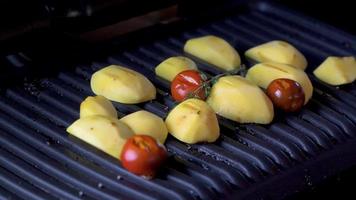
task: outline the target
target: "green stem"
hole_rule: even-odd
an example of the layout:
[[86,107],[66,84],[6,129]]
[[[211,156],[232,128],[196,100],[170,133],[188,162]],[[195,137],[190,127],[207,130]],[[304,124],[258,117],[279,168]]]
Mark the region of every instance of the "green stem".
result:
[[240,68],[230,71],[225,72],[221,74],[216,75],[205,81],[195,90],[187,95],[185,99],[184,100],[191,98],[199,98],[198,93],[200,92],[198,91],[204,90],[207,97],[209,95],[211,87],[214,84],[218,81],[218,79],[224,76],[232,75],[236,75],[238,74],[242,76],[245,76],[246,72],[246,68],[245,65],[240,65]]

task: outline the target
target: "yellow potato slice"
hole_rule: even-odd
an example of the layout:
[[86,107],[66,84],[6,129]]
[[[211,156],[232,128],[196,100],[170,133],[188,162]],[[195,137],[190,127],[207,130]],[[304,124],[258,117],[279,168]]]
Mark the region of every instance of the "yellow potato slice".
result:
[[156,139],[161,143],[163,144],[167,138],[168,132],[166,125],[162,118],[152,113],[142,110],[130,114],[120,119],[120,121],[124,122],[126,124],[132,129],[135,134],[147,135],[151,136]]
[[205,102],[201,100],[197,99],[189,99],[182,102],[173,109],[168,115],[165,121],[170,134],[179,140],[186,143],[192,144],[200,142],[212,142],[216,141],[220,134],[219,131],[220,131],[218,121],[213,109]]
[[100,96],[90,96],[85,99],[80,105],[80,118],[81,118],[94,115],[101,115],[109,117],[117,118],[118,117],[117,112],[112,104],[109,100],[104,97],[99,95]]
[[286,42],[282,41],[272,41],[260,45],[250,49],[245,52],[245,57],[249,58],[258,62],[273,62],[291,65],[299,69],[304,70],[307,66],[307,61],[303,54],[300,51],[290,44]]
[[241,62],[240,57],[237,51],[227,42],[223,39],[213,35],[210,35],[191,39],[186,42],[184,47],[184,51],[192,55],[218,67],[227,71],[236,70],[234,69],[239,69]]
[[317,68],[313,72],[316,77],[324,82],[329,84],[332,85],[341,85],[351,83],[356,80],[356,61],[355,57],[329,57]]
[[168,81],[172,81],[176,75],[183,71],[190,70],[197,70],[197,67],[194,61],[186,57],[180,56],[176,56],[178,57],[171,57],[165,60],[158,65],[155,69],[155,71],[156,75]]
[[139,73],[130,69],[120,66],[115,65],[111,65],[94,73],[91,78],[91,87],[93,91],[96,95],[102,95],[110,100],[122,103],[130,104],[134,104],[143,102],[151,100],[156,97],[156,89],[154,86],[146,77]]
[[128,138],[134,135],[131,129],[124,123],[115,118],[97,115],[98,116],[89,116],[81,118],[76,121],[71,125],[67,128],[67,132],[96,147],[116,158],[120,159],[121,151],[123,146]]
[[268,124],[273,120],[274,114],[273,106],[270,100],[260,88],[251,82],[240,76],[226,76],[219,79],[218,82],[213,85],[211,92],[206,102],[214,109],[214,111],[218,114],[228,119],[241,123],[251,123]]

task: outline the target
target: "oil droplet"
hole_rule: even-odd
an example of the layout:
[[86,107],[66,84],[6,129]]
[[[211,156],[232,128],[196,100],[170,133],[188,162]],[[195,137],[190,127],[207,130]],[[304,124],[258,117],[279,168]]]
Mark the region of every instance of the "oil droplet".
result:
[[205,164],[200,165],[204,168],[202,169],[209,170],[209,167]]
[[117,177],[117,180],[122,180],[123,178],[119,175],[117,175],[116,179]]
[[102,183],[98,183],[97,187],[99,188],[103,188],[103,184]]
[[78,194],[81,198],[84,194],[83,191],[79,191]]
[[311,176],[307,175],[305,175],[305,179],[307,186],[311,187],[313,184],[311,178]]

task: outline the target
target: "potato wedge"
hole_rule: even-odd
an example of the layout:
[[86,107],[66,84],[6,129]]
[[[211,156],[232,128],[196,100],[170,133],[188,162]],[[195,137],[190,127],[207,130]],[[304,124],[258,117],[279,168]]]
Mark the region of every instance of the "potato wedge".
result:
[[186,57],[181,56],[177,56],[175,57],[171,57],[165,60],[158,65],[155,69],[155,71],[156,75],[168,81],[172,81],[176,75],[183,71],[188,70],[197,70],[197,67],[194,61]]
[[313,90],[312,84],[310,80],[305,72],[299,69],[293,67],[289,65],[277,63],[261,63],[256,65],[255,65],[249,69],[247,73],[246,78],[257,85],[265,89],[266,89],[271,82],[276,79],[281,78],[287,78],[295,81],[299,83],[302,87],[305,94],[305,99],[304,106],[312,96]]
[[329,84],[332,85],[341,85],[351,83],[356,80],[356,61],[355,57],[329,57],[317,68],[313,72],[316,77],[324,82]]
[[76,121],[67,128],[67,132],[96,147],[116,158],[120,159],[121,150],[127,139],[133,135],[134,135],[133,131],[124,123],[115,118],[97,115],[98,116],[89,116],[81,118]]
[[100,96],[90,96],[85,99],[80,105],[80,118],[81,118],[94,115],[99,115],[116,118],[118,117],[117,112],[112,104],[109,100],[104,97],[99,95]]
[[239,68],[241,63],[240,57],[237,51],[227,42],[223,39],[213,35],[210,35],[191,39],[186,42],[184,47],[184,51],[190,54],[207,62],[227,71],[235,70]]
[[265,94],[260,88],[251,82],[240,76],[224,76],[218,80],[218,82],[213,85],[211,92],[206,102],[214,109],[214,111],[218,114],[228,119],[241,123],[253,123],[266,124],[270,123],[273,119],[274,115],[273,105],[269,98]]
[[102,95],[110,100],[115,101],[122,103],[131,104],[139,103],[151,100],[156,97],[156,89],[154,86],[146,77],[139,73],[130,69],[120,66],[115,65],[111,65],[94,73],[91,78],[91,87],[93,91],[96,95]]
[[156,139],[161,143],[163,144],[167,138],[168,132],[166,125],[162,118],[154,114],[147,111],[142,110],[129,114],[119,120],[123,122],[126,124],[132,129],[135,134],[147,135],[151,136]]
[[290,44],[286,42],[282,41],[271,41],[252,48],[248,50],[245,52],[245,56],[250,59],[259,62],[273,62],[291,65],[299,69],[304,70],[307,66],[307,61],[303,54],[300,51]]
[[192,144],[200,142],[212,142],[216,141],[220,134],[219,131],[220,131],[218,121],[215,113],[211,107],[205,102],[201,100],[197,99],[188,99],[177,105],[168,115],[165,121],[170,134],[179,140],[186,143]]

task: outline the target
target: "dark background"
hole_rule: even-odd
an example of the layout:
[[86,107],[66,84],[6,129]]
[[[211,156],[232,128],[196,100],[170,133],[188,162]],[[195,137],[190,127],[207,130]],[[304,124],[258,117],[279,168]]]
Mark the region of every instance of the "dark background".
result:
[[308,15],[326,22],[334,26],[356,35],[356,23],[355,18],[356,20],[355,5],[354,7],[355,1],[339,0],[335,1],[309,0],[311,1],[305,0],[274,0],[281,3],[287,5],[292,8],[300,11]]

